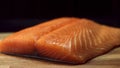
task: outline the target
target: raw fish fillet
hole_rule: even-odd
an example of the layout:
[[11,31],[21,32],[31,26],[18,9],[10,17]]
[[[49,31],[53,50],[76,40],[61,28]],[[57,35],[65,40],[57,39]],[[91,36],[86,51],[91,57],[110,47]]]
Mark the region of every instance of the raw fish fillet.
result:
[[38,56],[46,58],[51,59],[54,61],[58,61],[68,63],[75,64],[79,64],[84,63],[90,59],[103,54],[111,50],[111,49],[120,45],[120,29],[118,28],[108,26],[100,24],[97,23],[91,20],[82,18],[81,19],[77,18],[60,18],[45,22],[41,24],[36,25],[17,32],[0,41],[0,50],[2,53],[13,54],[28,55],[32,55],[36,53],[38,54]]

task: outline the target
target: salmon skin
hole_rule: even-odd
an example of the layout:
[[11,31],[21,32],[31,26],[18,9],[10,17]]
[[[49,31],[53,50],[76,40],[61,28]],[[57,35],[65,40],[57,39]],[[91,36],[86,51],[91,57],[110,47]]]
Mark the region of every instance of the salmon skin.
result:
[[9,54],[28,55],[32,55],[36,53],[37,53],[39,57],[42,57],[50,59],[54,61],[58,61],[67,63],[76,64],[81,64],[87,62],[88,60],[100,55],[101,55],[111,50],[111,49],[120,45],[120,29],[118,28],[108,26],[100,24],[97,23],[97,22],[87,19],[81,18],[65,17],[63,18],[59,18],[45,22],[44,22],[41,24],[36,25],[19,31],[7,37],[1,41],[0,42],[0,52]]

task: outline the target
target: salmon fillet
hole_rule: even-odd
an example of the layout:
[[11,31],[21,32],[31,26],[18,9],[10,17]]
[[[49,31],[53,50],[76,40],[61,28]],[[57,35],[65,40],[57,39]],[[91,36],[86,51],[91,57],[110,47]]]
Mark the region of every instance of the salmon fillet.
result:
[[111,50],[111,49],[120,45],[120,29],[118,28],[102,25],[97,23],[93,21],[88,19],[70,18],[60,18],[45,22],[41,24],[36,25],[17,32],[7,37],[1,41],[0,42],[0,50],[2,53],[13,54],[28,55],[32,55],[36,53],[38,54],[38,56],[54,60],[54,61],[67,62],[65,63],[79,64],[84,63],[90,59],[105,53]]

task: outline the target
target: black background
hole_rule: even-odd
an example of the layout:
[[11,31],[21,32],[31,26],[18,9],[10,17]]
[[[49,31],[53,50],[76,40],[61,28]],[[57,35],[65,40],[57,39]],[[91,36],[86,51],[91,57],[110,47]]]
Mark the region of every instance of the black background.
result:
[[116,27],[120,27],[120,13],[119,0],[1,0],[0,3],[0,32],[12,31],[16,31],[24,28],[30,26],[34,25],[39,23],[53,18],[62,17],[77,17],[88,18],[96,21],[100,23]]

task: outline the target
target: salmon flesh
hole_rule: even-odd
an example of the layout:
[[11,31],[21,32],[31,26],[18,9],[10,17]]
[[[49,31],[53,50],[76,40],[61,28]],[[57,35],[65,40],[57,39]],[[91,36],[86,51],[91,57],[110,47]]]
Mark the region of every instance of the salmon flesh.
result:
[[87,19],[81,18],[65,17],[63,18],[59,18],[44,22],[40,24],[24,29],[14,33],[1,41],[0,42],[0,52],[3,53],[11,54],[26,55],[32,55],[36,53],[37,53],[39,57],[42,57],[57,61],[74,64],[79,64],[87,62],[88,60],[100,55],[101,55],[120,45],[120,29],[118,28],[113,27],[100,24],[97,23],[97,22]]

